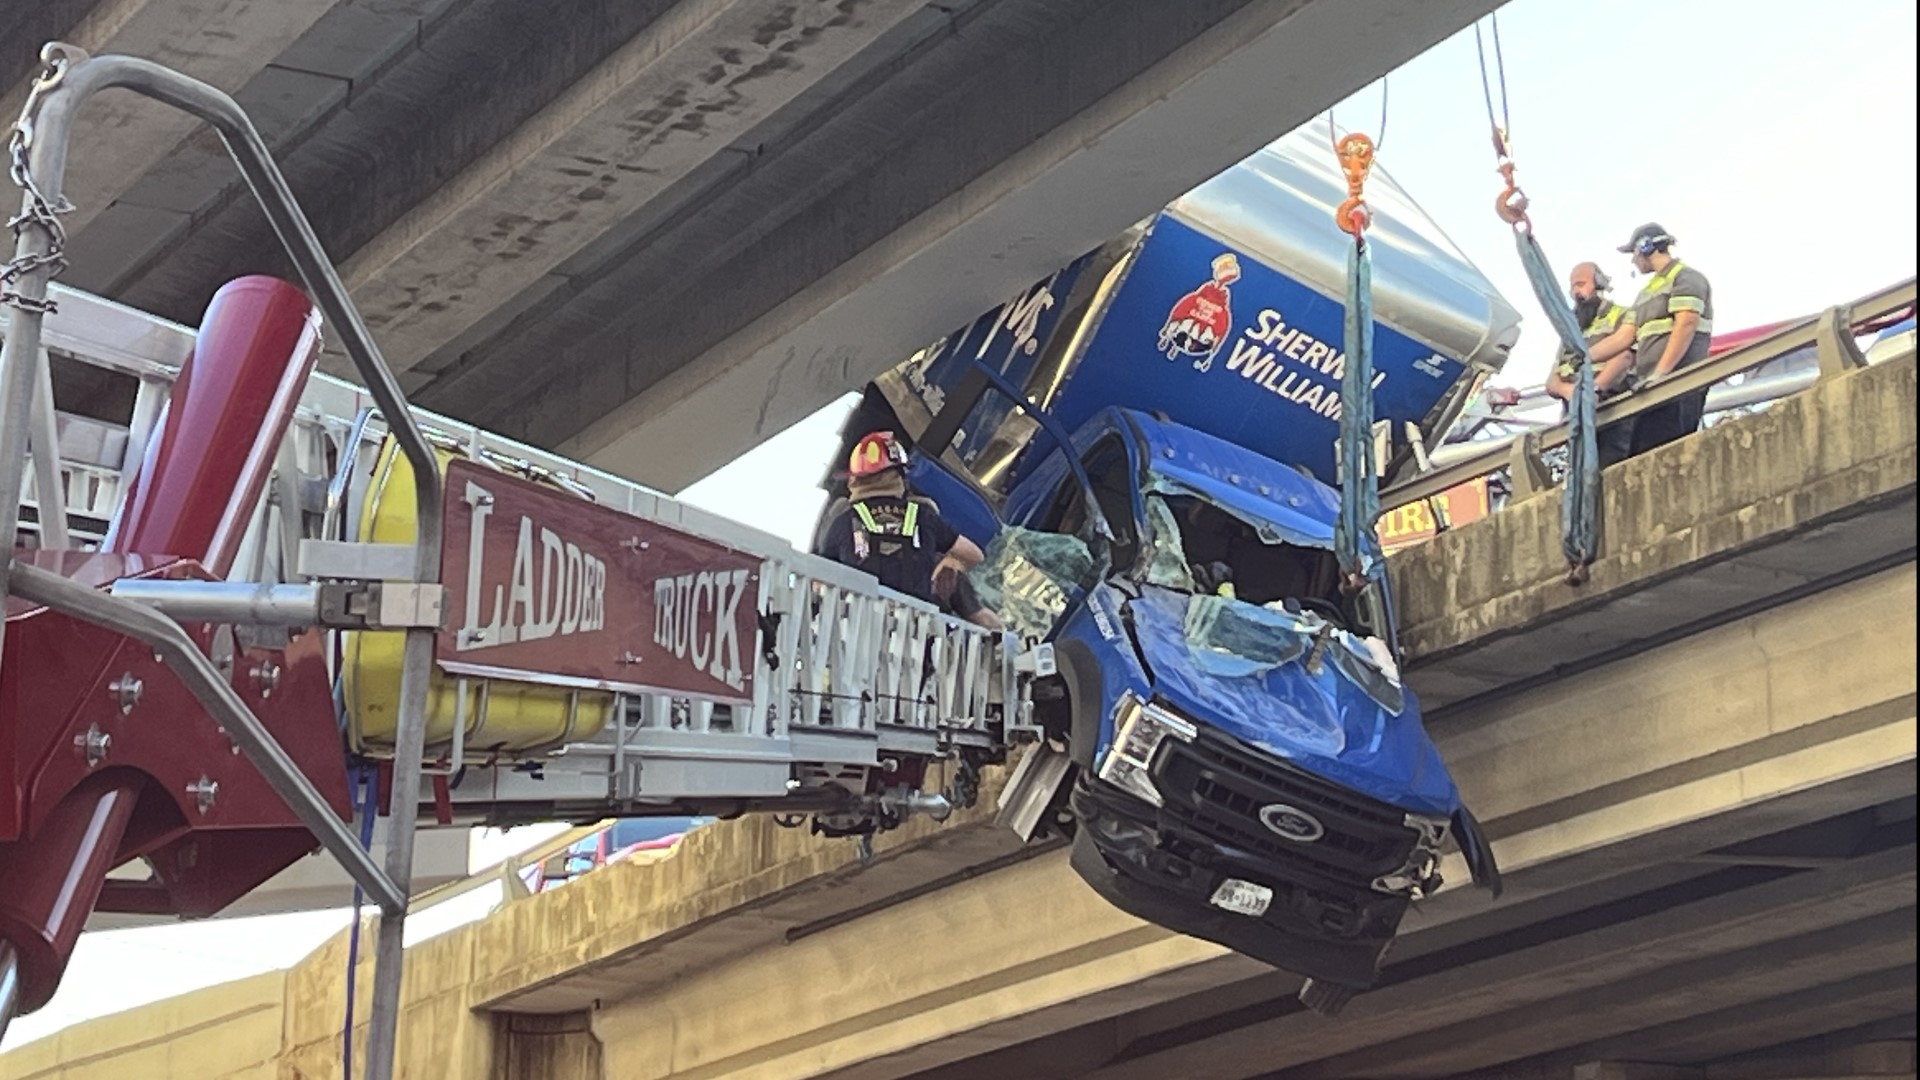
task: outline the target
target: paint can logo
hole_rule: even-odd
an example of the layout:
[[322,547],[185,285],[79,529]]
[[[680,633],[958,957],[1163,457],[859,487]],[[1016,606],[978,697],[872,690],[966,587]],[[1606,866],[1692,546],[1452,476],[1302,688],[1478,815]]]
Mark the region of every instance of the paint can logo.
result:
[[1230,286],[1241,277],[1241,269],[1235,254],[1225,253],[1212,260],[1212,278],[1178,300],[1173,306],[1160,332],[1159,345],[1170,361],[1185,356],[1191,358],[1195,370],[1207,371],[1232,328],[1231,297]]

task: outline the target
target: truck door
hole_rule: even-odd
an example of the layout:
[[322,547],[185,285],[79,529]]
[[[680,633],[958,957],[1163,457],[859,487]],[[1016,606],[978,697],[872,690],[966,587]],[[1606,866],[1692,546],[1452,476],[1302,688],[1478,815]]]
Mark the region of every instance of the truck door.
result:
[[[1115,536],[1110,563],[1114,569],[1131,566],[1138,553],[1138,521],[1141,508],[1140,495],[1133,479],[1135,472],[1130,440],[1119,430],[1112,430],[1098,438],[1080,455],[1099,505]],[[1040,531],[1068,534],[1091,539],[1083,489],[1061,461],[1054,461],[1008,499],[1008,523]]]

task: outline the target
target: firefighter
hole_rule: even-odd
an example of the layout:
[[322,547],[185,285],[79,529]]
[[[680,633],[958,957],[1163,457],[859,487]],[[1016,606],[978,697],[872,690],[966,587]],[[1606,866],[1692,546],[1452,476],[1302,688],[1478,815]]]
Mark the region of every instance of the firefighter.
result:
[[[1652,275],[1637,297],[1632,316],[1636,324],[1633,369],[1635,379],[1643,386],[1705,359],[1710,351],[1713,309],[1710,283],[1704,275],[1670,254],[1676,239],[1656,222],[1640,226],[1620,251],[1631,255],[1636,272]],[[1628,456],[1636,456],[1694,433],[1700,425],[1707,393],[1704,388],[1635,417]]]
[[[1581,262],[1570,273],[1569,290],[1594,368],[1597,401],[1603,402],[1629,389],[1636,329],[1634,312],[1610,298],[1611,279],[1594,262]],[[1610,425],[1598,432],[1599,460],[1603,468],[1631,455],[1632,422],[1627,420]],[[1547,393],[1563,402],[1563,414],[1573,394],[1576,358],[1571,350],[1563,349],[1546,385]]]
[[986,626],[977,612],[971,616],[958,612],[950,601],[962,587],[963,573],[982,562],[981,548],[962,535],[925,501],[909,499],[905,475],[907,452],[890,432],[874,432],[858,440],[849,460],[849,505],[829,522],[820,545],[820,554],[873,575],[882,585],[908,596],[945,607]]

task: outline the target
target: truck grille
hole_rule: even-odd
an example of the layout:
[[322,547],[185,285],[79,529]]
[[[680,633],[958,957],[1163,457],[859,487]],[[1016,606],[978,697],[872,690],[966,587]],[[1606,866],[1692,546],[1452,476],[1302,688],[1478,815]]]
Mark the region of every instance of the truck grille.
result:
[[[1405,822],[1405,812],[1337,786],[1278,761],[1255,756],[1238,743],[1206,732],[1194,743],[1165,742],[1156,771],[1166,810],[1193,830],[1217,842],[1288,865],[1312,870],[1339,883],[1369,887],[1374,879],[1403,867],[1418,836]],[[1310,843],[1285,839],[1267,827],[1260,818],[1261,809],[1278,803],[1310,815],[1324,827],[1324,834]]]

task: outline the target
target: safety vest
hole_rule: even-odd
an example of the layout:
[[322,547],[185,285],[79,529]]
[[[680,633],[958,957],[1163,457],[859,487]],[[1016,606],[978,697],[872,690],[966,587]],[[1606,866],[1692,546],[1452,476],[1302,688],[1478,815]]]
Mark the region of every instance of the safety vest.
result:
[[[1582,331],[1585,342],[1591,346],[1614,332],[1628,315],[1628,309],[1617,303],[1609,301],[1607,305]],[[1577,372],[1573,350],[1562,347],[1555,370],[1559,377],[1571,380]]]
[[1601,340],[1614,332],[1629,312],[1624,306],[1614,302],[1609,302],[1606,308],[1602,310],[1584,330],[1583,335],[1587,342],[1591,343]]
[[880,523],[863,502],[850,504],[860,524],[854,530],[853,541],[856,558],[865,561],[871,552],[869,536],[901,537],[908,540],[915,549],[921,546],[917,531],[918,503],[908,501],[897,533]]
[[[1636,344],[1644,342],[1650,338],[1670,335],[1674,327],[1674,311],[1670,296],[1675,279],[1685,267],[1681,260],[1675,258],[1661,271],[1648,281],[1636,300],[1636,310],[1643,316],[1636,330]],[[1701,316],[1695,333],[1711,334],[1712,325],[1707,312],[1700,307],[1689,304],[1680,310],[1694,310]],[[1658,317],[1644,318],[1649,312],[1643,310],[1649,302],[1662,297],[1669,297]]]

